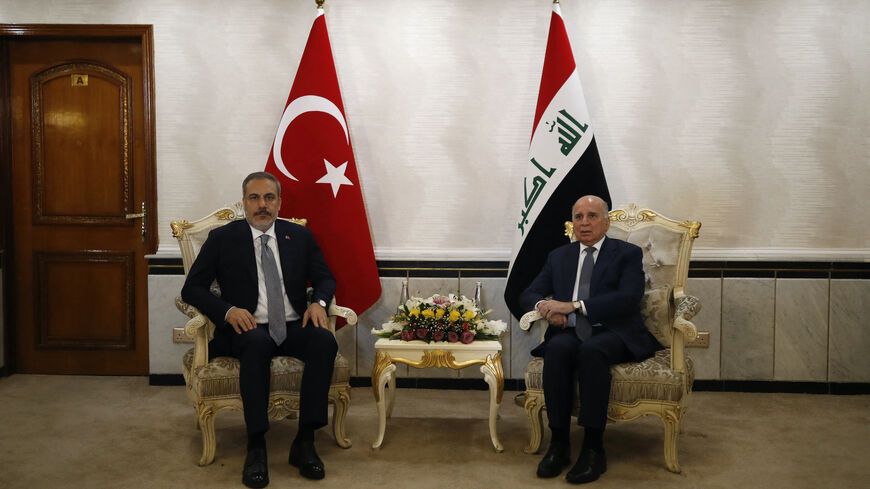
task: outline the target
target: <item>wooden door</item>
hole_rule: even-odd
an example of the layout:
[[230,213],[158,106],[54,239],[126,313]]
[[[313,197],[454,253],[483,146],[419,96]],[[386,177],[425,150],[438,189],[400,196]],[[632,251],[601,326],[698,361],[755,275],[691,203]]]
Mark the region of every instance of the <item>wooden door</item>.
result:
[[11,245],[6,283],[10,293],[13,371],[24,373],[76,374],[148,374],[147,267],[144,255],[155,250],[155,214],[151,26],[0,26],[7,84],[6,141],[10,180],[10,233],[6,233],[7,245]]

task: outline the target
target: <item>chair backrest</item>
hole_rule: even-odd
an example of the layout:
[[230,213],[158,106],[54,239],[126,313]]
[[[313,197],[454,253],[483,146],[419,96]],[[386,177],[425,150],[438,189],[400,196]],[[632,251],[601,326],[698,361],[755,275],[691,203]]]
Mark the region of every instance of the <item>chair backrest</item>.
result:
[[[673,291],[681,293],[685,287],[694,239],[698,237],[701,223],[694,221],[677,221],[666,217],[653,210],[642,208],[635,204],[628,204],[623,207],[615,208],[609,212],[611,223],[607,236],[619,239],[635,244],[643,249],[643,266],[646,278],[646,290],[667,286]],[[571,222],[566,222],[566,234],[572,242],[576,240]]]
[[[674,315],[676,299],[684,297],[693,241],[699,234],[701,223],[694,221],[677,221],[666,217],[653,210],[642,208],[635,204],[628,204],[610,211],[611,224],[607,235],[639,246],[643,251],[643,265],[646,283],[646,294],[641,307],[646,323],[650,330],[663,345],[672,347],[674,331],[671,326]],[[565,222],[566,234],[572,242],[576,240],[574,236],[572,222]],[[668,303],[666,309],[660,309],[664,302]]]
[[[178,241],[181,250],[185,276],[187,274],[207,237],[210,231],[235,220],[244,219],[244,209],[241,202],[236,203],[220,208],[203,218],[192,222],[185,220],[171,222],[172,234]],[[290,218],[286,220],[303,226],[307,226],[307,219]]]

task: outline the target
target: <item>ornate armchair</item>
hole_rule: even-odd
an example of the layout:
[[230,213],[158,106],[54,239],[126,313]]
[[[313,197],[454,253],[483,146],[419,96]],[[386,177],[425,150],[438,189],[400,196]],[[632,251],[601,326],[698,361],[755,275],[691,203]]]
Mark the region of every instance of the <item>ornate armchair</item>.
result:
[[[681,472],[677,458],[676,441],[682,415],[689,405],[694,377],[693,361],[685,353],[686,343],[697,337],[697,329],[690,321],[700,309],[700,300],[684,292],[692,246],[701,226],[699,222],[670,220],[654,211],[631,204],[610,211],[611,225],[607,236],[624,240],[640,246],[643,250],[643,264],[646,280],[646,290],[641,306],[646,325],[665,348],[643,362],[618,364],[611,367],[612,383],[608,414],[609,421],[626,421],[650,414],[658,415],[664,423],[664,449],[666,465],[671,472]],[[524,405],[529,420],[530,438],[526,453],[536,453],[541,445],[542,410],[545,406],[542,383],[543,358],[535,358],[527,364],[525,372],[526,387]],[[536,310],[523,315],[519,326],[526,331],[534,324],[540,324],[543,336],[548,324]],[[574,242],[571,222],[566,222],[566,234]],[[579,402],[575,391],[574,416],[579,414]]]
[[[208,342],[213,336],[215,325],[194,307],[184,302],[179,295],[176,299],[176,307],[189,318],[185,326],[185,334],[194,339],[194,346],[183,355],[183,372],[188,397],[196,412],[196,423],[202,434],[203,450],[199,465],[205,465],[213,463],[216,445],[214,427],[214,416],[224,409],[243,411],[239,387],[239,361],[230,357],[217,357],[208,361]],[[269,405],[269,417],[275,420],[296,415],[299,409],[301,379],[304,366],[302,361],[291,357],[280,356],[273,358],[271,365],[271,383]],[[171,223],[173,235],[178,241],[182,254],[185,276],[189,270],[211,230],[232,221],[244,218],[244,211],[240,202],[220,209],[195,222],[177,221]],[[350,401],[349,368],[347,360],[338,353],[335,362],[333,377],[329,393],[329,402],[333,404],[333,431],[337,444],[344,448],[350,448],[351,442],[345,435],[345,419]],[[335,333],[336,317],[345,318],[349,326],[357,323],[356,313],[348,308],[337,306],[333,300],[328,308],[330,330]],[[306,219],[289,219],[297,224],[306,225]],[[215,294],[219,293],[216,282],[211,289]]]

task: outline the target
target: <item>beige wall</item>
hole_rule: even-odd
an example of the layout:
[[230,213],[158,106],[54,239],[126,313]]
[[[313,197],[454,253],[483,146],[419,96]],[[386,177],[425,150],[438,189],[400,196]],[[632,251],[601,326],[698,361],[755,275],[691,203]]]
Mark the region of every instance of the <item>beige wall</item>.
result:
[[[866,208],[870,169],[870,2],[855,0],[675,0],[643,1],[565,0],[562,4],[614,202],[640,202],[668,214],[703,221],[696,258],[870,260],[870,216],[848,210]],[[535,0],[368,0],[327,2],[327,19],[376,249],[380,259],[507,259],[521,192],[518,170],[525,164],[551,9],[547,1]],[[0,23],[153,23],[155,35],[158,183],[161,254],[176,254],[168,223],[176,218],[202,215],[238,196],[238,182],[245,173],[262,168],[315,13],[313,1],[27,0],[5,0],[0,8]],[[408,221],[429,223],[409,232]]]
[[[870,2],[859,0],[562,0],[562,6],[614,202],[643,203],[668,215],[702,221],[703,226],[694,259],[870,261],[870,218],[867,213],[870,160]],[[378,259],[507,259],[521,191],[519,170],[525,163],[550,17],[549,2],[538,0],[328,0],[327,21]],[[202,216],[237,197],[240,178],[262,168],[316,11],[312,0],[190,1],[155,0],[4,0],[0,6],[0,23],[129,23],[154,24],[160,256],[179,256],[168,225],[171,220]],[[835,309],[841,298],[866,297],[866,283],[830,282],[829,302],[812,314],[826,320],[807,327],[813,366],[805,373],[785,361],[804,336],[769,304],[805,293],[799,284],[733,282],[695,282],[711,294],[704,307],[710,331],[719,331],[719,348],[697,353],[700,378],[818,378],[823,370],[829,381],[869,381],[870,369],[850,347],[870,347],[857,319],[868,311]],[[151,373],[177,373],[182,345],[172,345],[169,331],[184,319],[173,307],[181,276],[149,276]],[[394,279],[385,279],[382,305],[363,315],[363,327],[343,333],[342,347],[353,350],[359,375],[366,375],[371,327],[378,324],[396,294]],[[735,311],[759,322],[736,324],[728,310],[747,286],[765,292],[750,311]],[[761,362],[740,364],[739,343],[759,329]],[[511,377],[516,377],[531,338],[512,333],[506,344],[512,350]],[[489,289],[497,301],[503,284],[496,278]]]

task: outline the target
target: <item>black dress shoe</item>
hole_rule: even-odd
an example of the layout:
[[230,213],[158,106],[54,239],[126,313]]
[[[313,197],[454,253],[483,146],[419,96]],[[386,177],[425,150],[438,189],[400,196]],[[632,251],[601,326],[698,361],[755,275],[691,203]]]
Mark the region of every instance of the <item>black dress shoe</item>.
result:
[[323,479],[325,475],[324,465],[315,450],[313,441],[301,439],[297,437],[292,443],[289,455],[289,464],[298,468],[301,475],[306,478],[316,480]]
[[562,471],[570,462],[570,444],[563,442],[551,441],[548,451],[540,462],[537,469],[537,476],[540,478],[552,478],[558,476]]
[[256,489],[266,487],[269,483],[268,466],[266,450],[264,447],[249,448],[246,458],[243,471],[243,477],[242,481],[245,486]]
[[569,483],[580,484],[595,481],[606,471],[606,458],[603,448],[599,449],[583,448],[576,463],[566,475],[566,479]]

